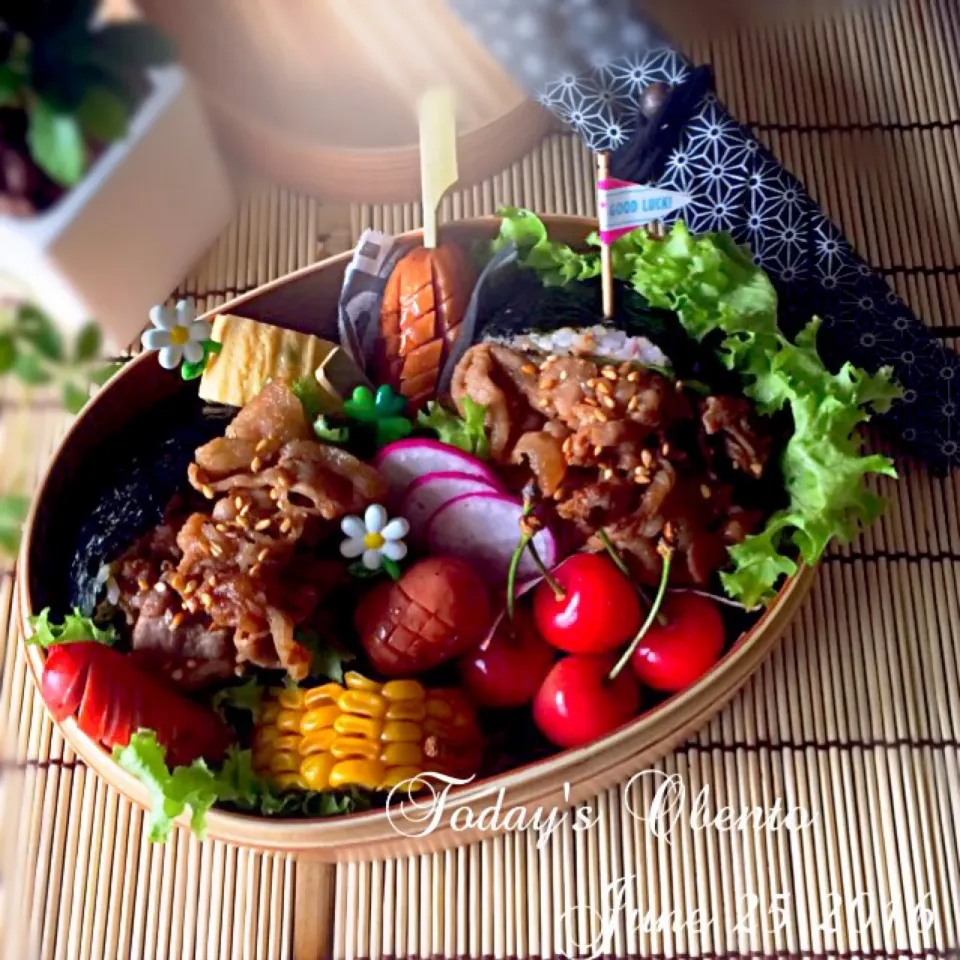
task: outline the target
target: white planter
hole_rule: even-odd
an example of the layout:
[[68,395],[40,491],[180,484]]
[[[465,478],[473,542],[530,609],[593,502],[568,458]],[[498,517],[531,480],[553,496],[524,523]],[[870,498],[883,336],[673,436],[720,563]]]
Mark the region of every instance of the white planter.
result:
[[108,344],[115,348],[131,342],[147,321],[148,308],[165,299],[230,220],[234,201],[229,179],[188,78],[178,66],[154,71],[155,89],[132,120],[128,137],[110,146],[89,170],[85,178],[52,208],[36,218],[22,220],[0,215],[0,286],[25,291],[67,330],[77,329],[92,318],[101,324]]

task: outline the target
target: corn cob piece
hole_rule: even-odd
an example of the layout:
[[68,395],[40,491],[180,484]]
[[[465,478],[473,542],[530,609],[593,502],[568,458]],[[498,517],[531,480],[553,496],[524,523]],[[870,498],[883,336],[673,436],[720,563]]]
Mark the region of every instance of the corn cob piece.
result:
[[460,690],[449,688],[428,690],[414,679],[392,680],[381,684],[355,672],[347,672],[343,684],[331,683],[308,689],[274,689],[269,692],[260,712],[252,750],[255,770],[281,790],[332,790],[355,786],[384,792],[423,773],[439,773],[463,779],[478,771],[483,740],[473,707]]

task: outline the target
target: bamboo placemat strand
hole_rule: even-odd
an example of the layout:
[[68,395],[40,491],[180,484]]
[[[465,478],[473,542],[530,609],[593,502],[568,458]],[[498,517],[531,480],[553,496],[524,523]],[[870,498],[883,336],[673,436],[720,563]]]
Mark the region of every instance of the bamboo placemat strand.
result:
[[[652,780],[608,790],[593,802],[599,823],[585,834],[566,825],[539,849],[532,835],[510,835],[442,854],[337,867],[330,886],[297,898],[331,910],[329,950],[339,957],[541,957],[583,954],[598,922],[583,906],[599,906],[609,883],[625,877],[624,907],[689,921],[672,929],[641,929],[621,915],[605,952],[618,956],[958,956],[960,922],[960,475],[937,480],[901,459],[902,478],[886,516],[855,545],[830,551],[813,594],[782,643],[730,706],[655,770],[681,776],[689,796],[708,787],[714,807],[802,806],[817,817],[817,827],[792,840],[782,833],[692,831],[685,811],[671,842],[651,835],[628,811],[650,808]],[[781,28],[754,26],[694,43],[693,59],[713,62],[721,95],[799,177],[902,296],[954,347],[960,328],[960,11],[947,0],[904,0]],[[179,833],[164,849],[146,844],[142,814],[84,769],[53,727],[29,684],[11,616],[13,579],[9,572],[0,581],[3,680],[0,715],[9,758],[1,791],[5,956],[46,958],[283,957],[293,956],[296,867],[288,857],[262,855]],[[331,207],[276,187],[257,187],[234,222],[178,289],[207,310],[246,289],[350,246],[366,225],[397,233],[420,225],[418,205]],[[548,212],[594,212],[592,160],[572,137],[558,134],[495,178],[445,199],[444,220],[489,213],[505,202]],[[0,418],[0,455],[8,465],[32,443],[28,473],[3,477],[3,489],[29,488],[68,422],[49,399],[24,400],[7,387]],[[829,893],[882,905],[886,923],[831,926]],[[910,908],[930,893],[933,927],[921,934],[910,921]],[[690,929],[696,916],[715,918],[705,929]]]

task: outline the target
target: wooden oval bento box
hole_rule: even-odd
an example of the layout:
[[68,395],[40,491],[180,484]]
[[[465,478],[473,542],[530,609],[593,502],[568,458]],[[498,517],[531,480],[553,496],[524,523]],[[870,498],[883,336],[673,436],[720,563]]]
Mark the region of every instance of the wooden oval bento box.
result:
[[[500,788],[505,789],[504,809],[521,805],[563,809],[627,779],[674,748],[702,727],[743,685],[780,638],[810,586],[815,572],[802,566],[755,625],[739,638],[714,668],[692,687],[666,700],[599,742],[569,750],[451,792],[440,825],[426,837],[405,837],[391,824],[384,810],[313,820],[282,820],[210,810],[207,833],[215,839],[254,848],[331,861],[392,857],[447,848],[477,838],[470,830],[451,828],[450,813],[463,806],[478,812],[493,803]],[[123,449],[111,445],[111,438],[136,414],[178,390],[195,388],[162,370],[151,354],[132,361],[105,386],[73,424],[43,478],[26,527],[18,573],[18,612],[21,630],[38,607],[40,558],[57,531],[56,519],[71,508],[70,485],[79,472],[96,468],[104,456],[123,457]],[[306,311],[334,314],[349,252],[326,260],[270,283],[217,309],[266,321]],[[70,719],[59,725],[64,737],[82,760],[129,799],[145,807],[150,802],[146,789]],[[579,217],[544,217],[554,238],[579,246],[596,223]],[[499,221],[492,218],[456,223],[443,231],[451,239],[470,240],[495,235]],[[25,655],[37,682],[45,661],[42,649],[30,645]]]

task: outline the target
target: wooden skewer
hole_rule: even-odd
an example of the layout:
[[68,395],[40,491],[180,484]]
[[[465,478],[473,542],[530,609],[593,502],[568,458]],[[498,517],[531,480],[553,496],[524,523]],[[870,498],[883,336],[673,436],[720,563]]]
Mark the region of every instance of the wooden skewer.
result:
[[[601,278],[603,314],[605,319],[612,318],[614,311],[614,297],[611,250],[610,245],[606,243],[601,243]],[[597,155],[597,166],[598,180],[603,181],[609,179],[609,153],[600,151]]]
[[438,207],[444,195],[458,180],[455,94],[451,88],[432,88],[421,98],[419,109],[420,155],[422,188],[424,247],[431,249],[437,247],[437,235]]

